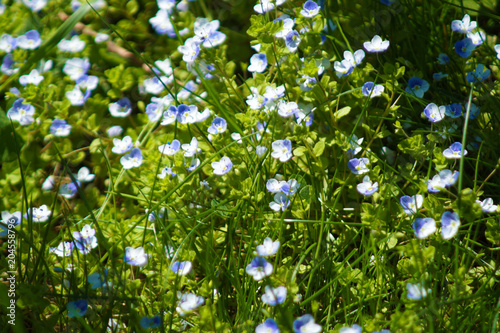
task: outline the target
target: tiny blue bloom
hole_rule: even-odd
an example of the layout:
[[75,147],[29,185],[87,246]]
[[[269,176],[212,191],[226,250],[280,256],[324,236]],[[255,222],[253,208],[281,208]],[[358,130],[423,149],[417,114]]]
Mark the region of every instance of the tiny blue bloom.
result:
[[446,108],[447,107],[443,106],[438,107],[435,103],[431,103],[426,106],[424,110],[424,114],[430,122],[435,123],[441,121],[445,116]]
[[453,118],[457,118],[461,116],[462,114],[462,109],[463,111],[461,104],[457,103],[453,103],[450,105],[445,105],[445,114]]
[[420,98],[422,98],[424,94],[429,88],[429,83],[425,80],[422,79],[418,77],[412,77],[408,82],[408,86],[405,90],[407,93],[412,94]]
[[359,325],[355,324],[351,327],[344,327],[339,330],[339,333],[360,333],[362,332],[362,328]]
[[265,289],[265,294],[263,294],[261,298],[263,302],[264,303],[271,306],[275,306],[275,305],[284,303],[285,300],[287,295],[287,291],[286,287],[282,286],[275,288],[269,287],[271,286],[266,286]]
[[384,92],[384,86],[379,84],[380,85],[375,85],[373,81],[368,81],[363,85],[362,90],[363,95],[371,98],[379,96]]
[[314,319],[311,314],[307,314],[300,317],[294,321],[293,325],[294,333],[317,333],[321,332],[321,326],[315,323]]
[[[459,159],[462,157],[461,152],[462,148],[462,144],[459,142],[455,142],[448,148],[443,151],[443,154],[445,158],[452,159]],[[468,150],[464,149],[463,156],[466,156],[468,152],[466,151]]]
[[250,66],[246,69],[250,72],[254,72],[261,73],[265,71],[268,64],[266,54],[260,53],[256,54],[254,54],[250,59]]
[[264,277],[269,276],[272,274],[273,270],[273,266],[262,257],[255,257],[246,267],[246,273],[252,276],[255,281],[259,281],[263,279]]
[[357,159],[359,158],[354,158],[350,160],[349,159],[348,166],[352,173],[358,175],[366,173],[370,171],[368,167],[366,166],[370,163],[369,162],[368,158],[363,158]]
[[365,196],[370,196],[377,191],[378,191],[379,185],[378,187],[378,182],[372,183],[368,175],[363,178],[363,182],[357,185],[357,191],[361,194]]
[[279,333],[280,331],[277,324],[273,319],[269,318],[270,319],[266,319],[264,323],[257,326],[255,330],[255,333]]
[[441,65],[445,65],[449,63],[450,61],[450,59],[448,55],[444,53],[440,53],[437,58],[439,64]]
[[443,74],[442,72],[438,72],[433,74],[433,79],[437,81],[438,81],[442,79],[447,77],[449,75],[447,74]]
[[466,77],[467,81],[470,83],[474,83],[482,81],[488,78],[491,72],[489,69],[485,69],[483,64],[478,64],[475,70],[468,73]]
[[286,35],[285,40],[285,44],[289,51],[293,53],[296,52],[297,49],[301,41],[301,40],[300,36],[298,32],[294,30],[292,30]]
[[457,41],[454,46],[456,53],[461,57],[465,58],[469,57],[476,46],[475,46],[470,38],[464,38],[464,39]]
[[415,234],[418,239],[424,239],[428,237],[436,231],[436,224],[434,219],[430,218],[416,218],[412,226],[414,230]]
[[81,300],[70,302],[67,303],[68,317],[81,317],[85,315],[87,311],[88,304],[86,300],[85,299],[81,299]]
[[431,289],[425,289],[423,283],[414,284],[408,283],[407,284],[407,290],[408,292],[407,297],[412,300],[419,300],[426,297],[431,291]]
[[423,196],[419,194],[412,196],[405,195],[400,198],[400,203],[404,210],[406,214],[411,215],[416,214],[418,210],[422,207],[423,203]]
[[302,15],[307,18],[312,18],[319,14],[320,8],[317,3],[311,0],[308,0],[304,3],[303,8],[300,12],[301,14]]
[[454,212],[451,212],[447,211],[442,214],[441,221],[441,231],[443,239],[447,240],[453,238],[456,234],[457,233],[461,223],[458,214]]
[[226,131],[227,127],[227,123],[225,119],[220,117],[216,117],[212,122],[210,127],[208,129],[208,133],[213,134],[213,135],[222,133]]
[[150,318],[149,318],[145,316],[141,318],[140,323],[140,324],[143,329],[156,328],[160,326],[161,324],[161,320],[160,316],[156,315]]
[[173,272],[179,275],[185,275],[189,274],[192,268],[192,263],[189,261],[185,261],[179,262],[177,261],[173,263],[171,268]]

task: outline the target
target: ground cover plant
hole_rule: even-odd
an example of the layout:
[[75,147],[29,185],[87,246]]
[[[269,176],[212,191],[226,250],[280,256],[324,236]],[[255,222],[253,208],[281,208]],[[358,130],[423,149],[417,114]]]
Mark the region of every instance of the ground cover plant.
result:
[[423,0],[342,1],[282,0],[239,1],[113,0],[104,1],[12,0],[0,3],[0,97],[0,212],[1,331],[23,332],[344,332],[500,332],[500,220],[499,215],[500,121],[499,117],[500,7],[495,1]]

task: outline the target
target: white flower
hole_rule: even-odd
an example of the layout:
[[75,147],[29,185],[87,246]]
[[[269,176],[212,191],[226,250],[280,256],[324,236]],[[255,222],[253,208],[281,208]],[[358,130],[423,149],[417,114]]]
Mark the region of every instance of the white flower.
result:
[[488,213],[493,213],[497,211],[498,207],[498,206],[493,204],[493,199],[491,198],[487,198],[482,201],[482,202],[478,200],[475,201],[480,204],[483,212]]
[[363,46],[368,52],[375,53],[386,51],[390,44],[389,40],[383,41],[380,36],[376,35],[375,35],[370,42],[364,42]]
[[195,155],[197,153],[201,152],[201,149],[198,148],[198,139],[197,141],[196,137],[193,137],[190,144],[182,144],[181,148],[185,151],[184,156],[187,157],[191,157]]
[[94,180],[95,176],[95,174],[91,174],[89,169],[87,167],[84,167],[80,168],[76,176],[76,179],[81,182],[90,182]]
[[233,165],[231,161],[228,157],[224,156],[219,162],[212,162],[211,165],[213,169],[213,173],[217,175],[223,175],[227,173],[231,170],[232,166]]
[[176,309],[177,312],[182,316],[183,316],[197,308],[204,303],[204,298],[200,296],[198,296],[192,293],[186,293],[180,294],[182,293],[178,292],[177,295],[179,299],[179,303]]
[[284,303],[286,299],[287,294],[287,290],[286,287],[282,286],[275,288],[269,287],[271,286],[266,286],[265,289],[265,294],[263,294],[261,298],[263,303],[273,306]]
[[280,246],[280,244],[279,240],[277,240],[273,242],[271,238],[267,237],[263,240],[263,244],[256,247],[258,255],[264,257],[267,256],[275,255]]
[[454,31],[462,33],[466,33],[471,31],[477,27],[477,22],[475,21],[470,21],[470,16],[467,14],[465,14],[462,20],[453,20],[451,24],[451,28],[453,32]]
[[121,140],[116,138],[114,139],[113,140],[114,147],[112,148],[112,152],[116,154],[123,154],[127,152],[132,149],[133,145],[131,136],[126,136]]
[[33,84],[37,87],[39,83],[44,80],[44,76],[40,75],[38,70],[34,69],[27,75],[22,75],[19,79],[19,83],[24,86],[28,85],[29,84]]
[[289,160],[292,156],[292,149],[291,142],[288,138],[284,140],[277,140],[272,143],[272,147],[273,151],[271,154],[272,158],[278,159],[282,162],[285,162]]

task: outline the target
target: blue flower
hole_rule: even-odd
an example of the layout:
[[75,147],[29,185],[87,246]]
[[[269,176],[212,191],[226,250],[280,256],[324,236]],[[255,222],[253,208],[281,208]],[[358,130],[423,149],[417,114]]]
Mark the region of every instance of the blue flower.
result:
[[32,105],[28,103],[24,103],[24,99],[20,98],[15,101],[12,106],[7,112],[7,116],[14,121],[17,121],[23,126],[29,125],[34,122],[34,117],[35,109]]
[[206,48],[210,48],[219,45],[225,41],[226,35],[218,30],[220,23],[218,20],[209,21],[205,18],[197,18],[194,24],[194,30],[195,36],[194,38],[197,43],[202,44]]
[[[459,142],[455,142],[448,148],[443,151],[443,154],[445,158],[452,159],[459,159],[462,157],[461,152],[462,148],[462,144]],[[464,149],[463,156],[466,156],[468,152],[466,151],[468,150]]]
[[121,117],[121,118],[129,116],[132,112],[132,107],[130,99],[126,97],[125,97],[123,98],[122,98],[116,102],[109,105],[109,111],[111,115],[111,116],[116,117]]
[[446,108],[447,107],[443,106],[438,107],[435,103],[431,103],[426,106],[424,110],[424,114],[430,122],[435,123],[441,121],[445,116]]
[[216,161],[211,163],[211,165],[213,169],[213,173],[216,175],[223,175],[229,172],[232,168],[233,164],[229,157],[225,156],[223,156],[220,161]]
[[320,8],[317,3],[311,0],[308,0],[304,3],[303,8],[300,12],[300,14],[307,18],[312,18],[319,14]]
[[161,153],[165,155],[172,156],[176,154],[180,149],[181,148],[181,144],[179,140],[175,139],[171,142],[173,143],[169,143],[162,145],[160,145],[159,148],[158,148]]
[[450,59],[448,55],[444,53],[440,53],[437,58],[439,64],[441,65],[445,65],[449,63],[450,61]]
[[124,259],[125,263],[129,264],[133,266],[137,266],[141,267],[146,265],[148,261],[148,256],[145,252],[143,247],[131,248],[133,247],[126,247],[125,250]]
[[467,81],[470,83],[474,83],[482,81],[488,78],[491,72],[489,69],[485,69],[483,64],[478,64],[475,70],[468,73],[466,77]]
[[275,288],[269,287],[271,286],[266,286],[265,289],[265,294],[263,294],[261,298],[263,302],[264,303],[271,306],[275,306],[275,305],[284,303],[286,299],[287,294],[287,290],[286,287],[282,286]]
[[73,182],[64,184],[60,187],[59,192],[60,195],[68,199],[75,197],[78,191],[78,187],[82,184],[78,181],[75,183]]
[[368,175],[363,178],[363,182],[357,185],[357,191],[361,194],[365,196],[370,196],[374,193],[379,190],[378,182],[372,183]]
[[274,320],[269,318],[270,319],[266,319],[264,323],[257,326],[255,330],[255,333],[279,333],[280,331],[277,324]]
[[362,332],[362,328],[359,325],[355,324],[351,327],[344,327],[339,330],[339,333],[360,333]]
[[447,240],[453,238],[456,234],[461,224],[460,221],[458,214],[454,212],[451,212],[447,211],[442,214],[441,221],[441,231],[443,239]]
[[108,287],[108,283],[106,282],[108,273],[107,269],[104,269],[104,273],[102,276],[99,272],[95,272],[89,275],[87,279],[88,283],[92,284],[91,285],[91,289],[97,289],[102,287],[104,288]]
[[171,268],[173,272],[179,275],[185,275],[189,274],[192,268],[192,263],[189,261],[185,261],[179,262],[177,261],[172,264]]
[[368,167],[366,166],[370,163],[369,162],[368,158],[363,158],[357,159],[359,158],[354,158],[350,160],[349,159],[348,166],[352,173],[358,175],[366,173],[370,171]]
[[472,51],[474,50],[476,46],[475,46],[470,38],[466,38],[456,42],[454,46],[456,53],[461,57],[466,58],[470,56]]
[[376,35],[372,38],[372,40],[368,42],[364,42],[363,45],[367,52],[373,53],[377,53],[382,52],[387,50],[390,44],[391,43],[387,40],[383,41],[380,36]]
[[98,246],[97,238],[95,236],[95,230],[89,225],[85,225],[81,232],[77,231],[73,233],[73,237],[75,240],[75,245],[80,252],[84,255],[90,253],[90,251]]
[[295,333],[317,333],[321,332],[321,326],[315,323],[314,319],[311,314],[307,314],[295,320],[293,324],[293,328]]
[[296,82],[300,85],[300,89],[303,91],[308,91],[312,90],[317,83],[317,82],[316,78],[312,77],[310,77],[307,75],[302,75],[300,79],[299,77]]
[[149,318],[145,316],[141,318],[140,323],[141,327],[144,329],[155,328],[159,327],[161,324],[161,319],[159,315],[152,316],[154,317]]
[[262,53],[257,53],[259,54],[254,54],[250,59],[250,66],[246,69],[250,72],[256,72],[261,73],[265,71],[268,64],[266,55]]
[[423,196],[419,194],[412,196],[411,197],[407,195],[401,197],[400,199],[400,203],[404,210],[406,214],[411,215],[416,214],[418,210],[422,207],[423,203]]
[[71,131],[72,126],[68,124],[65,120],[57,119],[57,118],[52,121],[52,123],[50,127],[50,132],[55,136],[61,137],[65,137],[69,135]]
[[281,211],[285,211],[285,210],[290,204],[290,199],[283,193],[276,193],[274,197],[274,201],[272,201],[269,205],[271,209],[277,212]]
[[387,6],[391,6],[395,1],[396,0],[380,0],[381,3]]
[[301,40],[300,36],[298,32],[294,30],[293,30],[289,32],[288,33],[285,38],[285,44],[287,48],[288,48],[291,53],[296,52],[297,49],[301,41]]
[[462,114],[462,109],[463,111],[461,104],[457,103],[453,103],[450,105],[445,105],[445,113],[446,115],[451,117],[454,118],[460,117]]
[[422,98],[424,94],[429,88],[429,83],[425,80],[422,79],[418,77],[412,77],[408,82],[408,86],[405,90],[407,93],[412,94],[420,98]]
[[279,162],[287,162],[292,156],[292,147],[291,142],[288,138],[284,140],[277,140],[272,143],[272,147],[273,151],[271,154],[272,157],[281,161]]
[[[473,103],[472,102],[470,106],[469,119],[474,119],[479,115],[480,111],[480,107]],[[468,105],[466,103],[466,109]]]
[[143,161],[142,153],[140,149],[138,148],[133,148],[130,152],[130,153],[121,157],[120,162],[122,165],[124,169],[130,169],[132,168],[141,166]]
[[204,298],[193,293],[183,293],[177,292],[177,297],[179,298],[179,302],[177,308],[176,306],[176,311],[182,316],[184,316],[189,313],[191,312],[200,306],[204,303]]
[[438,72],[433,74],[433,79],[437,81],[438,81],[442,79],[447,77],[449,75],[447,74],[443,74],[442,72]]
[[415,234],[418,239],[424,239],[428,237],[432,234],[437,230],[435,220],[431,218],[416,218],[412,226],[414,230]]
[[354,67],[350,61],[349,63],[349,61],[345,59],[341,61],[335,61],[334,64],[334,68],[336,72],[337,77],[339,78],[347,76],[353,72]]
[[273,270],[273,266],[262,257],[256,257],[247,265],[245,270],[247,274],[251,275],[255,281],[259,281],[263,279],[264,277],[269,276],[272,274]]
[[213,134],[213,135],[222,133],[226,131],[227,127],[227,123],[225,119],[220,117],[216,117],[212,122],[210,127],[208,129],[208,133]]
[[32,50],[37,48],[41,45],[42,41],[40,35],[40,33],[36,30],[29,30],[31,31],[27,31],[24,35],[19,36],[17,39],[17,47],[27,50]]
[[384,92],[384,86],[379,84],[380,85],[375,85],[373,81],[368,81],[363,85],[362,90],[363,95],[371,98],[379,96]]
[[88,304],[86,300],[85,299],[81,299],[81,300],[70,302],[67,303],[68,317],[81,317],[85,315],[87,311]]
[[257,246],[256,248],[258,255],[264,257],[274,255],[278,250],[280,246],[280,244],[279,240],[277,240],[273,242],[271,238],[267,237],[263,240],[263,244]]
[[408,292],[407,297],[412,300],[419,300],[426,297],[431,291],[431,289],[425,289],[423,283],[414,284],[408,283],[407,284],[407,290]]

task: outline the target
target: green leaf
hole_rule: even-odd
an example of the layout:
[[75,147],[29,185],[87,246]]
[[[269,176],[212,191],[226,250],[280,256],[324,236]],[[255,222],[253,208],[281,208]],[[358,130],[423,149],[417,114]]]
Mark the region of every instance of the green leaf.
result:
[[349,114],[351,110],[351,107],[347,106],[339,110],[334,113],[334,118],[337,120]]
[[313,149],[313,151],[316,157],[318,157],[322,155],[324,151],[325,147],[325,139],[323,138],[318,142],[316,143]]

